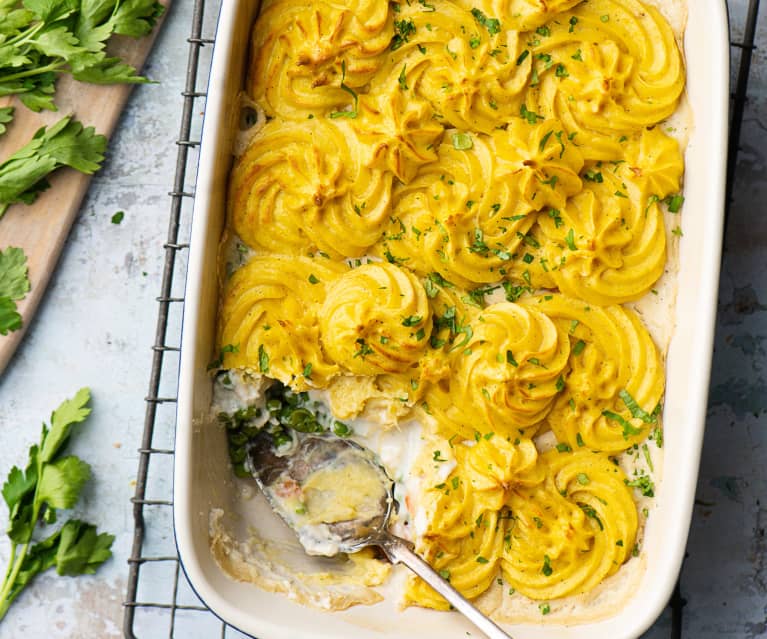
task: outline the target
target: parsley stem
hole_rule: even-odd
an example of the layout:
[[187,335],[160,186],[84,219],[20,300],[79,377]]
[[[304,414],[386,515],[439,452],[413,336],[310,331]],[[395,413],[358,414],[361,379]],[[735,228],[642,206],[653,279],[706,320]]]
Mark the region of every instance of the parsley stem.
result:
[[28,540],[21,548],[21,552],[14,562],[9,563],[9,567],[13,566],[9,576],[4,580],[2,590],[0,590],[0,621],[4,618],[10,606],[21,591],[22,593],[22,587],[13,592],[13,586],[24,562],[30,542]]
[[[4,76],[0,76],[0,83],[9,82],[15,80],[42,74],[50,71],[54,71],[64,66],[64,61],[53,62],[45,66],[35,68],[9,75]],[[14,89],[13,93],[21,93],[25,92],[23,88],[19,90]]]
[[10,574],[15,562],[17,546],[16,542],[11,541],[10,556],[8,561],[8,565],[2,583],[4,587],[7,582]]
[[[40,483],[38,478],[35,489],[32,505],[32,512],[29,520],[32,524],[29,528],[29,533],[25,542],[21,547],[20,552],[17,558],[15,556],[15,543],[9,564],[12,568],[9,576],[7,576],[2,585],[2,590],[0,590],[0,621],[3,619],[10,606],[24,588],[19,588],[13,593],[13,587],[23,564],[32,539],[33,528],[39,517],[41,505],[38,500],[39,489]],[[37,478],[42,477],[42,469],[43,463],[38,455],[37,462]],[[40,445],[40,450],[42,450],[43,440]]]
[[40,21],[34,26],[25,31],[21,31],[18,35],[4,42],[4,46],[8,47],[13,46],[18,47],[19,44],[24,44],[35,36],[45,25],[45,21]]

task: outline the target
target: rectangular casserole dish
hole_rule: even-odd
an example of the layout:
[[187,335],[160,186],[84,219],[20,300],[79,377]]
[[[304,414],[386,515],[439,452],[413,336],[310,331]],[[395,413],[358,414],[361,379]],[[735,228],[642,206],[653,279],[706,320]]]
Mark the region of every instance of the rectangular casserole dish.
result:
[[[256,2],[226,0],[221,9],[209,87],[196,192],[183,327],[174,476],[174,524],[179,556],[192,587],[213,612],[235,627],[260,639],[391,638],[415,637],[434,638],[477,636],[477,631],[456,613],[441,613],[415,608],[400,611],[390,598],[374,606],[358,606],[344,612],[325,613],[296,604],[283,595],[265,592],[250,584],[234,582],[215,563],[208,544],[208,520],[211,508],[227,508],[239,499],[231,479],[225,433],[209,418],[212,384],[207,368],[215,347],[215,326],[219,292],[216,279],[217,249],[225,218],[227,183],[234,137],[239,122],[238,99],[247,58],[251,26],[259,10]],[[675,329],[668,353],[666,398],[664,411],[665,447],[661,486],[656,496],[656,506],[647,528],[643,551],[646,567],[634,596],[613,616],[602,621],[568,626],[524,624],[509,629],[516,639],[532,639],[553,634],[563,639],[636,638],[649,627],[665,607],[678,575],[685,549],[694,498],[706,410],[717,295],[722,234],[726,158],[729,68],[728,25],[724,0],[691,0],[685,40],[688,75],[687,92],[694,120],[686,156],[685,194]]]

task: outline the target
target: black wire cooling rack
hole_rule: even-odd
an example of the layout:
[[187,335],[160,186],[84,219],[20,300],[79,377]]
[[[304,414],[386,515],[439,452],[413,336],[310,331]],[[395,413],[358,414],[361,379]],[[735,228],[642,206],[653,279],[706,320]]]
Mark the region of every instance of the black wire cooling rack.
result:
[[[215,33],[204,34],[206,24],[214,25],[216,21],[204,19],[219,11],[220,0],[194,0],[188,44],[188,61],[184,90],[181,94],[183,108],[180,126],[176,170],[170,197],[168,238],[164,246],[165,256],[155,340],[152,348],[152,364],[135,491],[133,499],[134,532],[124,610],[123,631],[126,639],[184,638],[192,635],[228,639],[247,637],[214,616],[195,595],[185,578],[176,552],[172,527],[172,473],[179,349],[185,278],[187,241],[195,186],[188,183],[196,174],[198,140],[192,138],[199,135],[210,66],[210,51],[215,40]],[[727,202],[729,206],[739,150],[740,133],[747,101],[749,77],[759,12],[759,0],[744,2],[730,0],[732,69],[735,73],[731,98],[731,121],[727,176],[728,180]],[[685,600],[678,584],[663,617],[670,618],[669,635],[670,639],[682,639]],[[744,25],[742,34],[734,35],[735,16],[739,25]],[[733,14],[746,6],[745,17]]]

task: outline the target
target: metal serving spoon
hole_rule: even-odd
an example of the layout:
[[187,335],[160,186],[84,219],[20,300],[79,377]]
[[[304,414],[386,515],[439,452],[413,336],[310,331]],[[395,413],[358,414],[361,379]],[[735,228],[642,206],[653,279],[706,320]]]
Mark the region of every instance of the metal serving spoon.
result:
[[[428,584],[491,639],[512,639],[509,635],[476,608],[412,550],[410,543],[387,531],[391,514],[398,506],[393,496],[393,482],[371,452],[352,441],[329,436],[295,433],[292,444],[275,448],[273,436],[263,428],[247,446],[246,468],[251,472],[273,509],[297,534],[307,554],[332,556],[340,552],[351,553],[368,546],[379,546],[393,563],[403,563]],[[321,500],[319,505],[304,501],[306,494],[303,489],[319,477],[321,472],[326,485],[335,486],[346,494],[347,510],[333,512],[333,498]],[[342,519],[349,514],[348,507],[359,516],[351,519]]]

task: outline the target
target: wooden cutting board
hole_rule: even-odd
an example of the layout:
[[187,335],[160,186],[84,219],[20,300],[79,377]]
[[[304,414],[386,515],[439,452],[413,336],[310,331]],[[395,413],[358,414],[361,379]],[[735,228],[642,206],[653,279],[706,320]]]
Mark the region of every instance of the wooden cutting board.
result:
[[[23,328],[0,337],[0,376],[2,374],[24,336],[44,295],[48,283],[55,268],[69,232],[78,214],[91,178],[67,167],[55,172],[49,179],[51,188],[44,192],[33,205],[13,204],[0,221],[0,251],[12,246],[23,248],[27,256],[31,289],[24,300],[16,303],[23,320]],[[69,113],[86,126],[95,126],[96,132],[110,137],[131,91],[132,85],[99,86],[75,82],[67,75],[58,80],[55,101],[59,111],[34,113],[14,99],[0,97],[0,106],[15,106],[14,120],[0,140],[0,161],[4,160],[28,142],[39,127],[54,123]],[[150,35],[138,40],[126,37],[113,37],[109,46],[109,55],[116,55],[140,70],[162,25],[161,19]],[[160,0],[166,7],[166,15],[170,0]]]

